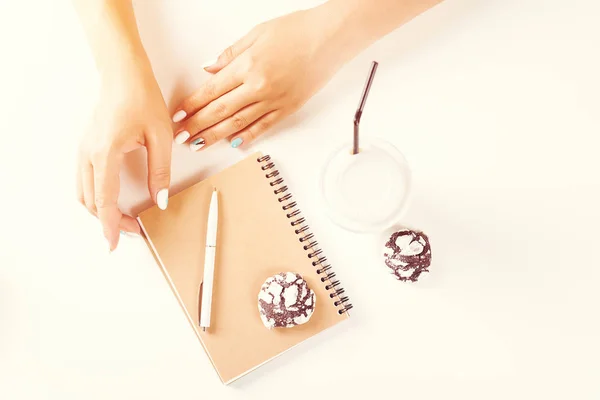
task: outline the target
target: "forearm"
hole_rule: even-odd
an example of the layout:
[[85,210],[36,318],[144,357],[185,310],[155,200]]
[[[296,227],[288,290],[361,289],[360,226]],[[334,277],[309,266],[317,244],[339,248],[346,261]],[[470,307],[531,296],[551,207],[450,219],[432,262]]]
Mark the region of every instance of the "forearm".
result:
[[85,32],[96,62],[99,72],[103,75],[117,71],[130,65],[140,64],[149,64],[139,35],[131,0],[72,0]]
[[443,1],[444,0],[330,0],[322,6],[327,8],[326,14],[330,15],[335,30],[333,34],[342,51],[350,57],[354,56],[374,42],[410,20]]

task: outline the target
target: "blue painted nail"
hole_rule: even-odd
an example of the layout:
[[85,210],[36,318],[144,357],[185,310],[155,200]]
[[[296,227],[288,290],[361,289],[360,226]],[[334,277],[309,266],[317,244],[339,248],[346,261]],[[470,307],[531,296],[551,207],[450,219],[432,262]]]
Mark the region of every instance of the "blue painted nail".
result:
[[234,139],[231,142],[231,146],[232,148],[236,148],[240,146],[243,142],[243,139],[239,137]]

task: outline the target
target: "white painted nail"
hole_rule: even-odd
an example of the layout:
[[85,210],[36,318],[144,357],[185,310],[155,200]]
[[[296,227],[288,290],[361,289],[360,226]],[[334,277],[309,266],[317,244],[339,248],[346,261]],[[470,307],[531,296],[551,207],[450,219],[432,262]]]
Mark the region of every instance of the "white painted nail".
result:
[[178,134],[177,134],[175,138],[175,142],[178,144],[182,144],[190,137],[190,133],[184,130],[185,131],[182,131]]
[[179,110],[174,114],[172,119],[174,123],[180,122],[182,120],[187,116],[187,113],[183,110]]
[[218,58],[211,59],[213,60],[208,61],[201,65],[201,69],[202,67],[203,69],[213,65],[214,64],[218,61]]
[[199,138],[195,140],[190,144],[190,149],[193,151],[197,151],[204,147],[205,145],[206,144],[204,139],[203,138]]
[[167,208],[168,202],[168,189],[162,189],[157,193],[156,197],[156,201],[158,206],[161,210],[165,210]]
[[121,230],[120,233],[123,236],[134,237],[138,237],[138,235],[134,233]]

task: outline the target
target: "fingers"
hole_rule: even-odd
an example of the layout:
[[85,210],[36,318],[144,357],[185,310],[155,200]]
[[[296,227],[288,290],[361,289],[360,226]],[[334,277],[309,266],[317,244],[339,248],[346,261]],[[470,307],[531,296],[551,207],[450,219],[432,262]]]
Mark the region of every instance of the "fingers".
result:
[[266,102],[258,102],[250,105],[240,110],[228,118],[206,129],[196,136],[190,141],[190,150],[197,151],[211,145],[220,140],[230,136],[245,129],[270,111],[272,110]]
[[[97,151],[80,163],[78,174],[78,198],[86,207],[90,213],[98,217],[101,223],[104,235],[108,242],[111,252],[117,247],[121,231],[140,234],[140,229],[136,220],[130,216],[122,214],[118,207],[118,198],[120,189],[119,174],[120,166],[124,153],[116,147],[109,147]],[[171,141],[172,133],[169,129],[164,129],[158,133],[148,133],[143,139],[148,151],[148,184],[154,200],[161,209],[165,209],[168,201],[168,188],[170,184]]]
[[146,146],[148,154],[148,185],[150,194],[159,208],[165,210],[168,204],[168,195],[170,183],[171,170],[172,134],[166,131],[152,132],[146,136]]
[[231,137],[230,143],[231,147],[236,148],[249,143],[256,139],[267,131],[283,118],[283,114],[278,110],[267,113],[245,128],[240,131]]
[[[79,202],[86,207],[86,208],[92,215],[97,216],[97,211],[94,197],[94,174],[92,165],[86,162],[78,169],[77,178],[77,194]],[[127,215],[123,214],[119,223],[119,230],[136,234],[140,234],[140,230],[139,225],[135,219]]]
[[[242,85],[213,101],[185,121],[175,135],[175,139],[176,143],[184,143],[188,138],[193,137],[200,132],[226,119],[245,107],[257,101],[257,96],[255,91],[249,89],[249,85]],[[238,130],[242,128],[246,126],[241,126]]]
[[254,42],[258,36],[257,32],[254,28],[253,30],[226,49],[219,56],[217,60],[204,68],[207,72],[215,74],[226,66],[230,64],[235,58],[241,54],[251,46]]
[[113,251],[117,246],[119,239],[119,225],[122,216],[117,204],[119,192],[119,168],[122,156],[113,150],[109,150],[96,155],[92,161],[94,178],[93,182],[95,194],[94,197],[94,203],[97,211],[97,215],[102,225],[105,238],[109,243],[110,250]]
[[119,229],[122,231],[131,233],[140,234],[140,228],[138,223],[136,219],[130,216],[123,214],[121,220],[119,224]]
[[81,168],[78,167],[76,171],[76,191],[77,199],[81,204],[85,206],[85,202],[83,188],[81,173]]
[[86,208],[92,215],[97,216],[97,211],[95,203],[94,178],[94,173],[92,165],[88,162],[85,162],[80,168],[81,183],[83,194],[83,203]]
[[224,73],[215,75],[202,85],[199,90],[194,93],[190,96],[183,100],[178,109],[174,114],[172,118],[173,122],[178,123],[191,116],[214,100],[220,97],[226,93],[234,89],[242,84],[242,80],[236,73]]

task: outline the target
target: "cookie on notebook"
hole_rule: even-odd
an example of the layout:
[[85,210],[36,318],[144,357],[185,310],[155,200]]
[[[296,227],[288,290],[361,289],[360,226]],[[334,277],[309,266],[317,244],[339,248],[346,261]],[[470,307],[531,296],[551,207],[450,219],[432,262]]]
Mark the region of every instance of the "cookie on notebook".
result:
[[384,259],[385,263],[391,270],[398,280],[405,281],[416,282],[423,272],[427,272],[431,262],[431,249],[428,237],[422,232],[405,229],[393,233],[385,244],[384,251]]
[[258,295],[258,307],[261,319],[264,325],[269,329],[273,328],[292,327],[303,324],[309,321],[315,309],[316,296],[313,290],[309,288],[307,283],[299,274],[292,272],[284,272],[268,277],[262,286]]

